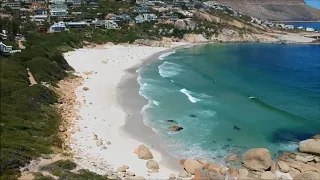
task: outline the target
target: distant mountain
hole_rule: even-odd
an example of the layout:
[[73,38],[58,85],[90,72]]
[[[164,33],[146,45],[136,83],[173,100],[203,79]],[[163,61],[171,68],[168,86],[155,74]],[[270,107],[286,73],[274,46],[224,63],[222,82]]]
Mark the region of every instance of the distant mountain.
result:
[[320,20],[320,10],[313,8],[309,6],[302,0],[214,0],[222,4],[230,6],[235,10],[239,11],[243,13],[263,20],[271,20],[290,21],[299,20],[303,21]]

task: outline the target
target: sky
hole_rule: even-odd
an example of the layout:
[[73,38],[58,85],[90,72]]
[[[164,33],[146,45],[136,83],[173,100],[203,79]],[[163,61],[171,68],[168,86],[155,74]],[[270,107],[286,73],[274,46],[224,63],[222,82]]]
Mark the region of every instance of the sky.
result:
[[305,1],[308,5],[318,9],[320,9],[320,0],[305,0]]

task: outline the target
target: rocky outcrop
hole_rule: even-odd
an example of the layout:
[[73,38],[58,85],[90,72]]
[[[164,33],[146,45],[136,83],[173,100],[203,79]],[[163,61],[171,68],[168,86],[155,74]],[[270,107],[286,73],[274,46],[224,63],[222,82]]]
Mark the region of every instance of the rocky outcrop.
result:
[[272,180],[276,178],[276,175],[270,171],[269,171],[262,173],[262,174],[260,178],[262,180]]
[[199,19],[197,20],[205,21],[213,23],[226,23],[226,21],[218,17],[214,16],[211,15],[203,11],[194,11],[194,13],[193,13],[195,18]]
[[240,161],[240,157],[237,155],[232,155],[228,156],[226,161],[229,162],[239,162]]
[[179,131],[183,129],[183,127],[177,126],[171,126],[170,129],[172,131]]
[[190,19],[181,19],[177,20],[174,24],[174,28],[181,30],[194,30],[196,26],[196,23]]
[[184,163],[184,168],[186,171],[187,172],[192,174],[193,176],[195,173],[195,169],[200,169],[202,170],[204,166],[203,164],[196,160],[192,159],[187,159]]
[[185,34],[183,38],[185,41],[193,43],[205,42],[209,41],[207,39],[202,36],[204,35],[198,34]]
[[126,165],[124,165],[122,166],[117,168],[117,172],[126,172],[127,168],[128,169],[130,168]]
[[280,171],[284,173],[285,173],[289,172],[290,168],[284,161],[279,161],[277,164]]
[[303,172],[296,175],[293,179],[294,180],[319,180],[320,178],[320,177],[319,173],[314,172],[310,171],[306,172]]
[[140,145],[137,150],[138,158],[146,160],[153,159],[153,156],[149,149],[144,145]]
[[148,160],[146,163],[146,167],[149,169],[154,170],[158,170],[159,168],[159,166],[157,162],[153,160]]
[[306,139],[308,140],[301,141],[299,144],[299,151],[302,152],[314,154],[320,155],[320,139]]
[[160,41],[151,40],[147,39],[137,39],[136,41],[135,39],[135,44],[146,45],[144,46],[160,47],[170,47],[170,43],[171,42],[167,41],[167,39]]
[[243,156],[242,162],[245,167],[252,170],[259,171],[264,171],[270,168],[272,164],[273,161],[272,161],[270,153],[268,149],[262,148],[255,148],[257,149],[252,149],[246,152]]

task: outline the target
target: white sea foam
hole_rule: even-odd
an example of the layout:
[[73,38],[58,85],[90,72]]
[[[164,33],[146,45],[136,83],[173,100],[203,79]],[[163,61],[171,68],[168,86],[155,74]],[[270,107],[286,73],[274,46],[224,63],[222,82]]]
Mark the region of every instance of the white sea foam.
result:
[[250,96],[249,99],[256,99],[256,97],[252,96]]
[[159,102],[154,100],[153,103],[157,106],[159,106],[160,103]]
[[196,103],[196,102],[200,101],[200,99],[193,97],[192,94],[194,94],[194,93],[184,88],[180,90],[180,92],[184,93],[192,103]]
[[175,53],[175,51],[170,51],[172,52],[165,53],[159,56],[160,61],[161,60],[164,60],[164,58],[170,55]]
[[159,73],[162,77],[171,77],[175,76],[179,74],[183,71],[182,66],[174,63],[165,61],[164,63],[159,66],[158,65]]

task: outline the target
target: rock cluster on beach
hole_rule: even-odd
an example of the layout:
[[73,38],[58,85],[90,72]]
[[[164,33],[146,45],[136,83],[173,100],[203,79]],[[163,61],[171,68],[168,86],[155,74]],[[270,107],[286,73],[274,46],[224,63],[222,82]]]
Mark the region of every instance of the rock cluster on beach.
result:
[[[301,152],[284,152],[275,160],[272,159],[269,150],[264,148],[257,148],[249,150],[241,156],[242,167],[238,168],[230,166],[225,167],[213,162],[198,158],[181,160],[180,163],[183,167],[185,171],[178,174],[178,178],[187,178],[188,174],[193,175],[193,179],[210,179],[214,180],[219,179],[262,179],[266,180],[275,179],[291,179],[295,180],[304,179],[313,180],[320,179],[320,161],[319,157],[320,149],[319,150],[320,140],[319,138],[305,140],[299,143],[299,148]],[[227,158],[226,162],[235,161],[240,161],[239,157],[235,155],[232,155]]]

